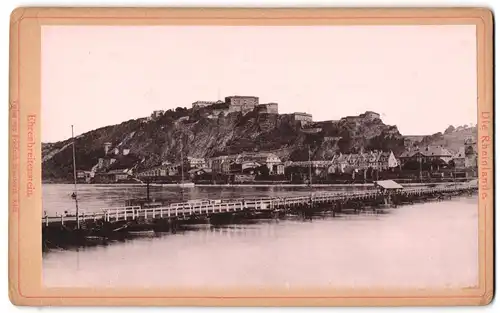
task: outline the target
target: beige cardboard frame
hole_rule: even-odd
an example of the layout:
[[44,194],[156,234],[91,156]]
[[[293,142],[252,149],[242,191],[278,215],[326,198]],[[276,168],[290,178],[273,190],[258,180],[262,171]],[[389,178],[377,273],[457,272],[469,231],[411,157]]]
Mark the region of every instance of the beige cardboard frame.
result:
[[[493,297],[493,130],[493,20],[491,11],[482,8],[384,9],[236,9],[166,8],[18,8],[11,15],[10,49],[9,156],[10,167],[9,178],[9,292],[12,303],[19,305],[149,305],[236,306],[352,306],[449,305],[484,305],[490,303]],[[233,289],[229,290],[133,289],[78,289],[42,288],[41,222],[41,155],[40,132],[41,77],[40,58],[42,25],[76,25],[84,25],[330,25],[382,25],[467,24],[476,25],[477,33],[478,122],[479,178],[480,182],[479,199],[479,285],[473,288],[454,290],[380,290],[374,289],[358,290],[307,290]],[[31,182],[28,176],[28,168],[32,164],[34,174]],[[35,161],[29,160],[28,149],[33,149]],[[27,194],[30,181],[34,187],[33,193]]]

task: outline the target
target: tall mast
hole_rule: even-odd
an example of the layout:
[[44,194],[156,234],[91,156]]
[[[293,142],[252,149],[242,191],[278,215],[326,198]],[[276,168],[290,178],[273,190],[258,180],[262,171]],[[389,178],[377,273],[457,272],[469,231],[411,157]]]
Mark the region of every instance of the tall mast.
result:
[[184,199],[184,188],[182,184],[184,183],[184,171],[183,166],[184,168],[183,151],[183,146],[182,139],[183,141],[183,136],[181,136],[181,143],[180,141],[181,149],[181,180],[180,184],[181,192],[181,200],[183,203]]
[[423,178],[422,175],[422,158],[423,157],[419,156],[419,175],[420,181],[421,183]]
[[182,137],[181,140],[181,150],[180,148],[181,152],[181,183],[183,183],[184,179],[184,173],[183,169],[184,165],[183,158],[183,150]]
[[79,212],[78,202],[77,193],[77,182],[76,169],[75,150],[75,141],[73,131],[73,125],[71,125],[72,131],[72,138],[73,144],[72,142],[73,150],[73,164],[74,184],[74,196],[75,194],[74,200],[75,198],[76,211],[77,229],[80,229]]
[[312,171],[311,156],[311,152],[310,147],[308,144],[308,149],[309,165],[309,183],[311,187],[312,185]]

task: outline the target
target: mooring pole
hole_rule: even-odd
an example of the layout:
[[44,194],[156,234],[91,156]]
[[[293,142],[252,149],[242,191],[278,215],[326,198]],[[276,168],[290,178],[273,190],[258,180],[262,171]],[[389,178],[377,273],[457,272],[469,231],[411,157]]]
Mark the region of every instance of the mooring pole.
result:
[[419,174],[420,182],[422,183],[423,178],[422,175],[422,159],[423,158],[419,157]]
[[77,180],[76,169],[75,150],[75,143],[73,131],[73,125],[71,125],[72,132],[72,136],[73,156],[73,164],[74,184],[74,196],[75,194],[74,200],[75,198],[76,211],[77,229],[80,229],[79,210],[78,204],[77,189]]
[[308,145],[308,153],[309,169],[309,184],[312,189],[312,167],[311,156],[311,152],[310,145]]

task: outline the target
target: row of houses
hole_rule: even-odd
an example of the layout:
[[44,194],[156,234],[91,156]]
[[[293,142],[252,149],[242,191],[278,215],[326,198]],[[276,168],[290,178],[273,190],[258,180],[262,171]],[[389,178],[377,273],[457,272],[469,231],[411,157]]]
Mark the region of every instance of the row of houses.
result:
[[[471,146],[462,148],[455,154],[443,147],[433,147],[429,146],[406,151],[398,157],[391,151],[371,151],[363,153],[334,155],[332,159],[328,160],[294,161],[282,161],[276,154],[268,152],[247,152],[230,155],[223,155],[205,159],[188,157],[183,161],[183,168],[187,174],[214,173],[228,174],[233,173],[242,173],[253,174],[260,172],[269,175],[284,175],[286,169],[306,169],[311,171],[313,175],[350,173],[354,171],[361,171],[370,169],[380,171],[385,171],[397,168],[402,168],[413,163],[420,164],[428,164],[434,170],[438,170],[442,167],[467,168],[477,167],[477,153]],[[157,167],[143,171],[139,176],[169,176],[178,175],[181,163],[175,164],[163,164]]]
[[319,160],[295,162],[287,162],[286,167],[305,168],[310,168],[313,175],[330,174],[338,174],[351,173],[354,171],[360,171],[370,169],[381,171],[389,170],[398,167],[399,163],[392,151],[387,152],[379,151],[371,151],[366,153],[348,154],[341,154],[336,155],[330,160]]
[[461,169],[476,168],[478,156],[477,153],[477,146],[472,139],[466,139],[464,146],[460,147],[456,153],[453,152],[441,146],[429,146],[416,148],[403,152],[399,157],[400,163],[404,166],[418,165],[420,168],[421,164],[430,166],[434,170],[439,170],[440,167],[452,167],[456,169]]
[[263,166],[266,167],[270,175],[280,175],[284,174],[284,165],[281,160],[276,154],[267,152],[246,152],[240,154],[217,156],[218,157],[209,158],[207,164],[213,171],[221,173],[227,173],[235,171],[246,171]]
[[188,157],[184,158],[183,162],[173,163],[164,162],[163,164],[139,172],[136,176],[143,177],[170,176],[175,176],[180,175],[182,171],[187,176],[194,176],[203,174],[218,173],[224,174],[235,173],[254,173],[258,171],[265,172],[269,175],[280,175],[284,174],[284,166],[279,157],[272,153],[242,153],[240,154],[219,156],[206,159],[202,158]]
[[[441,146],[430,146],[412,149],[404,152],[397,157],[392,151],[373,151],[349,154],[336,154],[329,160],[291,161],[283,161],[273,152],[245,152],[237,154],[216,156],[209,158],[185,157],[182,162],[172,163],[166,161],[159,165],[138,171],[136,159],[129,155],[128,147],[116,151],[105,145],[105,157],[100,158],[91,171],[78,171],[77,176],[78,180],[87,182],[91,181],[100,182],[117,182],[146,177],[174,177],[183,174],[185,178],[192,178],[208,174],[213,175],[221,174],[253,177],[257,175],[266,176],[291,176],[295,173],[299,173],[303,176],[311,175],[320,176],[332,174],[348,174],[365,171],[375,171],[382,172],[397,168],[401,169],[438,171],[445,168],[462,169],[471,169],[477,168],[477,150],[474,142],[469,140],[456,154]],[[117,166],[118,163],[127,166]]]
[[340,154],[336,155],[330,160],[319,160],[291,162],[283,162],[276,154],[268,152],[248,152],[231,155],[224,155],[206,159],[189,157],[185,158],[183,164],[179,163],[173,164],[165,163],[155,167],[141,171],[137,176],[142,177],[173,176],[179,175],[182,169],[186,175],[194,176],[204,174],[238,174],[275,176],[284,175],[287,168],[292,170],[301,168],[311,170],[314,175],[318,175],[325,172],[329,174],[350,172],[356,170],[371,168],[381,171],[396,167],[400,165],[392,152],[372,151],[372,152],[356,154]]

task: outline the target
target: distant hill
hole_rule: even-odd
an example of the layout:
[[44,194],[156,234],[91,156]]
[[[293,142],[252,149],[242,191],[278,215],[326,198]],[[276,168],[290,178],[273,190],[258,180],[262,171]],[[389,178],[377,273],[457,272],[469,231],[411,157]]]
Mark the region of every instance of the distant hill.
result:
[[[295,161],[308,159],[308,149],[311,149],[313,159],[330,159],[337,152],[348,153],[363,150],[391,150],[398,153],[404,150],[404,139],[395,126],[384,124],[377,113],[367,112],[357,116],[346,117],[336,121],[315,122],[309,125],[303,125],[290,114],[261,113],[255,110],[245,114],[241,112],[221,113],[220,108],[215,105],[196,109],[179,108],[167,111],[160,117],[150,120],[143,118],[130,120],[117,125],[107,126],[82,134],[76,138],[76,162],[78,170],[91,170],[104,155],[104,143],[111,143],[110,149],[126,147],[131,152],[126,156],[117,156],[114,168],[133,166],[138,169],[152,167],[166,161],[179,162],[182,148],[183,156],[206,157],[250,151],[273,151],[283,160]],[[72,158],[71,139],[58,142],[42,144],[42,176],[45,181],[72,180]]]
[[414,145],[412,146],[442,146],[454,152],[458,152],[459,148],[463,146],[466,140],[471,139],[476,143],[477,137],[477,126],[469,126],[465,125],[463,126],[459,126],[455,128],[454,126],[449,126],[444,132],[440,132],[433,134],[429,136],[405,136],[405,145],[408,146]]

